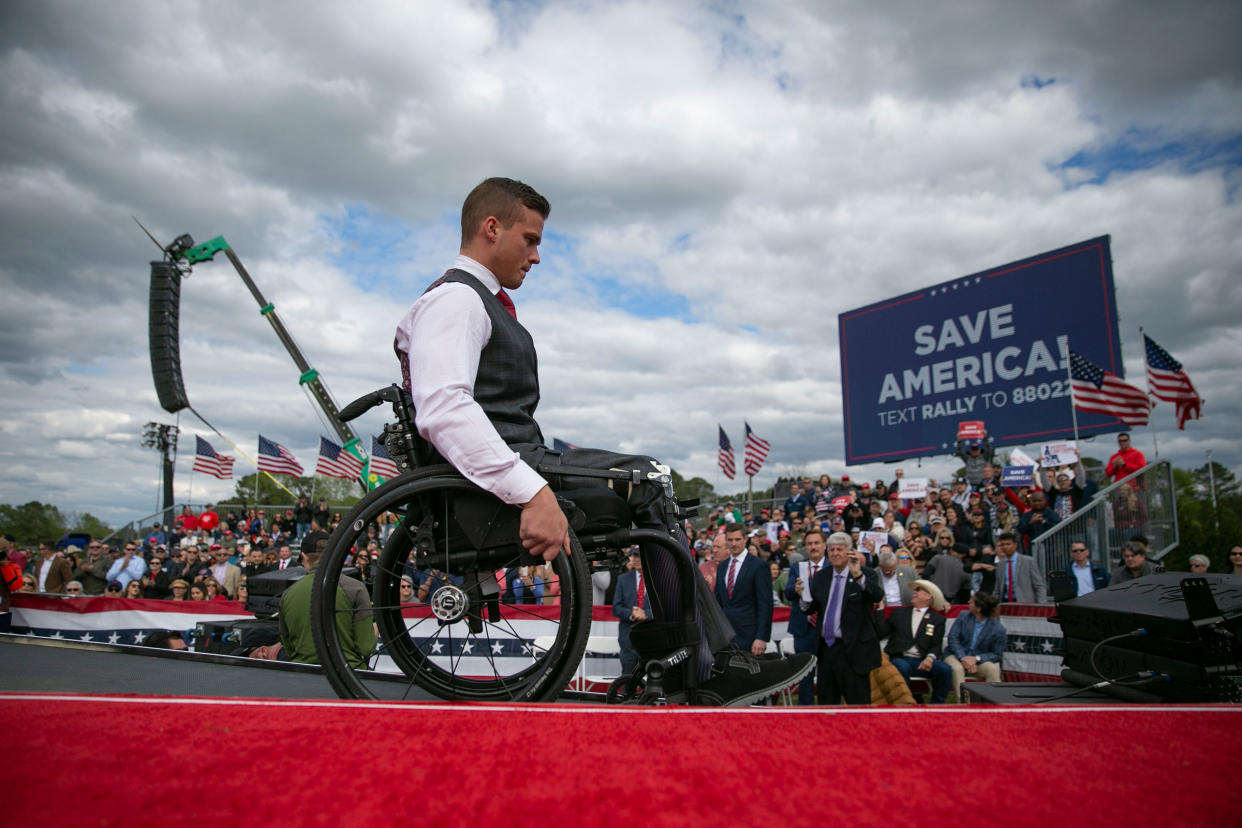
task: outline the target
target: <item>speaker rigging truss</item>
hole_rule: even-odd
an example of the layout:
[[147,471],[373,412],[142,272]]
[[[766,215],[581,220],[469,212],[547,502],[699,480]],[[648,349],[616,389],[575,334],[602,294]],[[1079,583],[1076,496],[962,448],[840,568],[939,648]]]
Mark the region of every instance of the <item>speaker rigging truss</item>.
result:
[[181,282],[195,264],[213,260],[217,253],[224,253],[260,307],[260,313],[266,318],[301,373],[298,381],[307,387],[345,449],[365,464],[368,458],[352,430],[341,420],[338,407],[319,374],[308,362],[275,310],[275,306],[265,298],[240,260],[222,235],[197,245],[189,234],[182,235],[164,247],[143,227],[144,232],[163,250],[164,258],[151,262],[150,279],[149,341],[153,378],[161,406],[170,413],[191,408],[185,389],[179,356],[179,315]]

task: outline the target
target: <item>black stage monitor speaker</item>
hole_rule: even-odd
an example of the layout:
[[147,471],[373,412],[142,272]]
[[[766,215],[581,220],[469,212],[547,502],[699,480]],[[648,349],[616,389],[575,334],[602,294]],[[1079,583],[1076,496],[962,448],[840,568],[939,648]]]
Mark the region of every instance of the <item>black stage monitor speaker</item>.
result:
[[[1190,576],[1184,573],[1162,573],[1128,581],[1059,604],[1053,621],[1061,625],[1065,638],[1064,668],[1067,680],[1093,683],[1102,679],[1141,686],[1142,690],[1173,701],[1242,701],[1242,577],[1227,575]],[[1151,680],[1135,678],[1144,671],[1155,674]]]
[[247,578],[248,595],[245,609],[261,619],[275,616],[279,611],[281,597],[286,589],[308,573],[302,566],[292,566],[284,570],[274,570]]
[[150,358],[155,387],[161,406],[171,414],[189,407],[182,376],[179,353],[179,309],[181,273],[175,264],[165,261],[152,261],[151,266],[149,312],[149,338]]

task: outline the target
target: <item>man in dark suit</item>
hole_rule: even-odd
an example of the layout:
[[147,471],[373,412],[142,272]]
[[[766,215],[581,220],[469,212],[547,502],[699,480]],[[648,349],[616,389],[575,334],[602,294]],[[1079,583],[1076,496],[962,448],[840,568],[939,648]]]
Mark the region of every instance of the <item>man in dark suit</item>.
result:
[[931,704],[944,704],[952,679],[952,672],[942,659],[947,618],[942,614],[946,602],[941,591],[933,582],[921,579],[911,583],[912,605],[895,608],[879,625],[879,635],[889,637],[884,651],[909,685],[912,676],[931,679],[932,687]]
[[808,615],[817,614],[818,699],[820,704],[838,704],[842,698],[849,704],[869,704],[871,696],[869,674],[882,663],[878,637],[872,615],[875,605],[883,599],[884,593],[875,570],[862,566],[862,553],[853,549],[850,536],[836,531],[827,540],[828,566],[817,574],[811,586],[811,602],[802,601],[801,608]]
[[619,619],[618,630],[618,638],[623,676],[629,676],[638,664],[638,655],[631,645],[630,635],[633,624],[649,619],[651,611],[650,599],[642,579],[641,556],[636,547],[630,554],[631,568],[620,576],[617,583],[613,605],[613,615]]
[[757,657],[764,653],[771,636],[773,606],[772,585],[769,567],[765,562],[746,551],[746,532],[741,524],[730,524],[725,531],[725,541],[729,556],[718,565],[714,594],[735,632],[732,645]]
[[[806,591],[809,595],[809,589],[819,571],[828,566],[825,559],[827,546],[825,536],[819,528],[812,528],[804,534],[804,547],[809,559],[793,564],[784,594],[790,605],[788,630],[793,639],[795,653],[816,653],[818,634],[816,624],[801,610],[800,601]],[[810,705],[814,703],[814,675],[807,675],[799,684],[798,705]]]

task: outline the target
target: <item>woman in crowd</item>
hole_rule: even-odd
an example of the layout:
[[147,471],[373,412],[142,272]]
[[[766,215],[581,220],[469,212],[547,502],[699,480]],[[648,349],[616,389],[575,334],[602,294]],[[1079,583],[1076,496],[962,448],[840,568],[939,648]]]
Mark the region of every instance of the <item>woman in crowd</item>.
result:
[[1002,533],[1015,531],[1018,521],[1016,509],[1010,507],[1009,503],[1001,502],[996,505],[996,524],[993,528],[993,537]]
[[898,566],[915,566],[915,559],[910,550],[903,545],[903,547],[896,551],[897,562]]
[[189,588],[188,582],[182,579],[176,579],[170,583],[171,595],[170,600],[179,601],[183,601],[187,600],[187,595]]
[[205,600],[212,601],[223,601],[228,600],[227,594],[225,595],[221,586],[213,577],[204,578],[203,585],[205,596]]
[[37,592],[37,581],[34,575],[27,573],[22,574],[23,586],[19,591],[24,592]]
[[1235,544],[1230,549],[1224,572],[1227,574],[1242,575],[1242,544]]
[[830,476],[823,473],[820,477],[814,493],[816,498],[825,495],[830,501],[835,495]]
[[958,509],[954,508],[950,508],[946,512],[947,529],[950,531],[955,542],[965,543],[967,541],[968,525],[961,517]]
[[248,587],[246,578],[243,577],[239,582],[237,589],[237,593],[236,600],[243,603],[248,599]]
[[203,586],[201,582],[195,582],[189,586],[189,600],[194,601],[206,601],[206,594]]
[[372,582],[373,574],[371,563],[371,554],[365,549],[357,551],[354,557],[354,564],[359,570],[358,580],[362,581],[367,588],[369,593]]
[[124,590],[123,597],[133,599],[138,599],[143,598],[142,585],[139,580],[133,580],[128,583]]
[[561,597],[559,578],[550,564],[546,564],[538,568],[542,569],[541,576],[544,580],[544,594],[543,603],[546,605],[560,605]]
[[773,606],[779,606],[789,604],[785,598],[785,589],[788,577],[788,572],[781,570],[780,565],[773,560],[769,565],[773,594]]

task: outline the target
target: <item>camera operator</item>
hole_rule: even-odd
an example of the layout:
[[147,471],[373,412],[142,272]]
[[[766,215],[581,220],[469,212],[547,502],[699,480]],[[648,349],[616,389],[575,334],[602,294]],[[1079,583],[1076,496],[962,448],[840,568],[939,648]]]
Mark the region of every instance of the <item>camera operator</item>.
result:
[[[303,563],[309,573],[286,590],[281,599],[279,621],[280,637],[285,659],[299,663],[318,664],[311,624],[311,598],[314,570],[327,546],[329,534],[319,531],[311,531],[303,538],[301,547]],[[335,622],[346,661],[354,668],[365,668],[368,657],[375,648],[377,639],[368,593],[364,585],[355,578],[342,575],[337,589]]]

